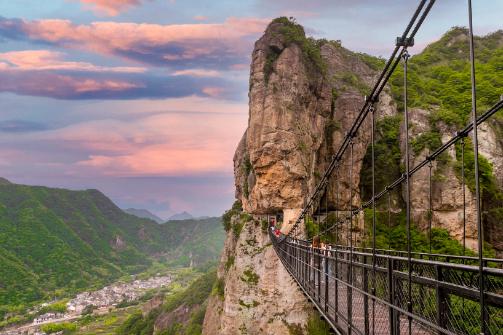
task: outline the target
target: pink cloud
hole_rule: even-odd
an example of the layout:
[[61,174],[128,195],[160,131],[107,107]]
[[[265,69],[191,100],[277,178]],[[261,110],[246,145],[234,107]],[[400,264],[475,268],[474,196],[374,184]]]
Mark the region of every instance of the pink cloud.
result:
[[86,123],[38,135],[42,138],[58,139],[59,145],[65,145],[68,150],[83,150],[91,152],[86,159],[80,160],[75,164],[76,172],[84,169],[111,176],[194,175],[208,173],[231,173],[233,152],[246,124],[246,115],[195,114],[163,114],[146,117],[133,123],[113,121]]
[[[204,96],[217,96],[229,98],[241,93],[228,80],[215,70],[195,69],[182,70],[161,76],[155,75],[141,67],[114,67],[100,66],[85,62],[67,61],[63,59],[63,54],[47,50],[26,50],[0,53],[0,73],[3,79],[0,83],[0,92],[10,92],[23,95],[43,96],[61,99],[137,99],[146,97],[155,98],[178,97],[197,95]],[[209,91],[202,90],[210,86],[214,88]]]
[[139,5],[143,1],[139,0],[80,0],[80,2],[87,6],[90,6],[95,12],[100,13],[111,16],[115,16],[120,12],[131,6]]
[[86,92],[93,92],[102,90],[117,91],[121,91],[130,89],[135,88],[142,87],[141,85],[124,81],[110,80],[103,80],[85,79],[87,80],[78,81],[70,80],[74,85],[75,92],[81,93]]
[[87,71],[98,72],[113,72],[136,73],[146,72],[146,69],[141,67],[104,67],[85,62],[81,62],[67,61],[63,60],[65,54],[60,52],[56,52],[48,50],[25,50],[23,51],[15,51],[0,53],[0,70],[11,70],[34,71],[59,70]]
[[201,91],[211,97],[220,97],[225,91],[223,88],[219,87],[206,87]]
[[208,17],[203,15],[196,15],[195,17],[194,15],[194,20],[199,21],[204,21],[208,20]]
[[68,20],[59,20],[55,19],[31,21],[3,19],[3,24],[6,29],[3,33],[8,37],[7,30],[23,34],[28,38],[70,48],[81,49],[107,55],[113,55],[141,62],[162,65],[180,66],[184,62],[193,64],[194,60],[200,61],[200,67],[208,68],[208,65],[224,67],[239,63],[248,58],[251,46],[251,40],[263,32],[268,20],[256,18],[234,18],[230,17],[224,23],[186,24],[167,25],[109,22],[94,22],[90,24],[77,25]]
[[240,71],[249,69],[250,65],[248,64],[234,64],[229,67],[233,70],[235,70]]
[[104,79],[84,78],[54,73],[42,72],[35,72],[23,71],[21,76],[16,76],[16,71],[8,70],[2,70],[2,75],[7,79],[0,82],[0,91],[14,92],[20,94],[40,96],[45,96],[62,99],[78,98],[87,94],[95,93],[103,95],[124,92],[136,89],[143,88],[143,84],[121,79]]
[[85,106],[77,109],[80,116],[92,115],[99,118],[102,114],[102,110],[107,110],[107,113],[110,117],[119,119],[124,116],[139,118],[152,113],[152,111],[163,111],[169,113],[196,114],[204,113],[227,114],[240,114],[246,116],[248,115],[248,102],[234,102],[226,100],[221,100],[208,97],[192,96],[188,97],[163,99],[146,99],[123,101],[99,101],[94,104],[94,108],[90,110]]
[[199,77],[217,77],[221,76],[221,73],[215,70],[197,69],[189,69],[185,70],[181,70],[173,72],[173,75],[177,76],[184,75]]

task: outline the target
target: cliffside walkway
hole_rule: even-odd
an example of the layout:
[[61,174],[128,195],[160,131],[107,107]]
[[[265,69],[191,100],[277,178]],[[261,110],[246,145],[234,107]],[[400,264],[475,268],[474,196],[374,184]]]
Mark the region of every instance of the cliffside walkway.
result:
[[[319,311],[335,332],[343,334],[503,334],[503,260],[484,258],[484,243],[488,238],[484,233],[485,218],[482,214],[479,160],[478,127],[503,108],[503,100],[498,101],[480,116],[477,112],[475,61],[471,0],[468,0],[468,16],[471,81],[471,122],[464,128],[454,133],[450,139],[442,139],[442,145],[435,150],[430,150],[425,159],[411,167],[410,160],[410,125],[408,105],[408,48],[414,46],[414,37],[433,7],[435,0],[421,0],[402,35],[397,38],[395,47],[374,86],[367,96],[359,113],[332,156],[332,160],[306,200],[303,210],[286,235],[276,236],[270,231],[270,237],[277,254],[286,268],[312,303]],[[403,111],[402,140],[404,158],[403,175],[380,190],[376,189],[376,122],[380,94],[399,64],[403,64]],[[462,231],[463,255],[441,255],[432,253],[432,219],[435,209],[432,205],[432,168],[449,151],[459,165],[459,187],[462,192],[462,209],[455,209]],[[403,194],[406,237],[406,250],[399,251],[376,249],[378,205],[381,212],[386,200],[388,204],[388,225],[391,217],[391,194]],[[412,251],[411,178],[427,178],[421,182],[429,188],[429,208],[425,216],[428,223],[430,253],[416,253]],[[354,175],[358,170],[354,167],[364,158],[354,156],[354,145],[367,146],[371,165],[371,195],[360,201],[359,177]],[[317,227],[315,234],[336,242],[327,249],[312,248],[312,242],[306,237],[306,230],[313,234],[313,227]],[[467,223],[476,233],[476,245],[470,245],[476,252],[476,257],[467,257]],[[357,248],[357,242],[369,238],[372,248]],[[362,221],[370,222],[371,228],[362,234]],[[474,157],[469,163],[465,158],[465,150]],[[340,245],[340,233],[345,234],[345,246]],[[417,174],[424,169],[429,169],[429,173]],[[468,185],[467,171],[472,174]],[[466,213],[470,205],[470,216]]]

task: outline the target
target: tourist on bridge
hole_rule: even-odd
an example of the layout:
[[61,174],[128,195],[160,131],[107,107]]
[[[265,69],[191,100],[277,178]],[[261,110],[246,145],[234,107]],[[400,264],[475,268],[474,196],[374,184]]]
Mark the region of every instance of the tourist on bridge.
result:
[[318,279],[317,281],[317,276],[319,276],[320,266],[320,261],[319,256],[321,244],[320,236],[318,235],[317,235],[313,237],[312,244],[312,253],[311,266],[313,269],[312,274],[313,272],[313,278],[316,284],[315,284],[317,287]]

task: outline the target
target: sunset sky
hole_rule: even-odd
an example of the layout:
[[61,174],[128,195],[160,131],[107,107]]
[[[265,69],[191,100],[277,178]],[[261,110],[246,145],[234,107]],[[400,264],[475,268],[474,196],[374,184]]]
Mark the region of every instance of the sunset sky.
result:
[[[402,31],[419,1],[405,0],[224,0],[220,1],[166,0],[0,0],[0,175],[14,182],[77,189],[98,188],[122,207],[145,208],[163,217],[185,210],[195,215],[219,215],[232,204],[234,195],[232,159],[235,148],[246,126],[248,115],[247,97],[250,56],[254,43],[273,17],[294,15],[311,36],[342,40],[344,47],[388,58],[395,39]],[[416,40],[415,53],[453,26],[466,26],[466,0],[439,0]],[[502,28],[503,1],[474,0],[474,21],[477,34],[485,34]]]

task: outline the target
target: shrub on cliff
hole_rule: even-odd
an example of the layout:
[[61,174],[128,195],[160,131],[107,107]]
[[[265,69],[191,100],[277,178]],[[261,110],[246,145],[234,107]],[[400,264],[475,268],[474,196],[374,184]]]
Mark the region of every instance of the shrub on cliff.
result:
[[225,212],[222,216],[222,220],[224,227],[225,231],[228,232],[231,228],[232,225],[231,220],[233,216],[238,214],[242,212],[242,205],[240,201],[236,200],[232,206],[232,208],[226,211]]
[[[275,24],[281,24],[281,27],[277,31],[283,38],[283,42],[285,47],[295,44],[299,46],[303,53],[306,62],[305,64],[310,71],[311,72],[325,75],[327,67],[320,53],[320,48],[323,43],[322,42],[310,37],[306,37],[304,29],[301,25],[296,22],[294,18],[279,17],[271,21],[270,25]],[[267,83],[273,70],[273,64],[280,55],[282,50],[278,50],[274,48],[269,48],[264,66],[264,75],[266,83]]]

